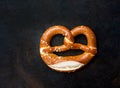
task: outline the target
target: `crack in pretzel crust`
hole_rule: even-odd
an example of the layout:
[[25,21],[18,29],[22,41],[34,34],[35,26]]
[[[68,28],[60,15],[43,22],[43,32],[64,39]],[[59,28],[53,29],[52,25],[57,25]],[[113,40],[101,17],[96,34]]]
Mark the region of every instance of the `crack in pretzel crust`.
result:
[[[84,26],[80,26],[76,27],[70,31],[66,27],[58,25],[59,26],[53,26],[47,29],[43,34],[40,40],[40,53],[41,57],[43,60],[48,66],[49,67],[57,71],[64,72],[72,72],[82,67],[86,64],[94,57],[97,52],[96,43],[96,39],[95,35],[92,30],[88,27]],[[56,52],[63,52],[71,49],[79,49],[84,51],[84,53],[79,55],[73,56],[59,56],[53,53]],[[64,44],[59,46],[52,46],[51,48],[50,42],[53,36],[57,34],[62,34],[64,37]],[[74,37],[78,35],[79,35],[82,34],[86,36],[87,40],[87,45],[82,44],[78,43],[74,43]]]
[[59,71],[65,72],[69,71],[73,71],[73,72],[78,69],[84,66],[84,64],[76,61],[63,61],[65,62],[56,63],[58,64],[48,65],[48,66],[53,69]]

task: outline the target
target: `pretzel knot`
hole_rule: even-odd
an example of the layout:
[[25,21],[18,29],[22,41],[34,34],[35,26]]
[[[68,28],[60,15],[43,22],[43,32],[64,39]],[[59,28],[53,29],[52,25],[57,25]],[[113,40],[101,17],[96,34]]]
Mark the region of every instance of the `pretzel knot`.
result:
[[[71,72],[76,70],[82,67],[89,62],[92,58],[97,52],[96,45],[96,40],[95,35],[91,29],[85,26],[80,26],[76,27],[70,31],[66,27],[62,26],[53,26],[49,28],[45,31],[40,40],[40,54],[44,62],[51,68],[58,71],[65,72]],[[73,56],[59,56],[53,53],[56,52],[62,52],[72,49],[76,49],[80,50],[79,49],[84,51],[85,52],[79,55]],[[51,40],[54,35],[58,35],[56,34],[62,34],[64,37],[64,44],[59,46],[51,46],[50,43]],[[79,35],[82,34],[86,36],[87,40],[87,45],[82,44],[78,43],[75,43],[74,41],[74,37],[78,35]]]

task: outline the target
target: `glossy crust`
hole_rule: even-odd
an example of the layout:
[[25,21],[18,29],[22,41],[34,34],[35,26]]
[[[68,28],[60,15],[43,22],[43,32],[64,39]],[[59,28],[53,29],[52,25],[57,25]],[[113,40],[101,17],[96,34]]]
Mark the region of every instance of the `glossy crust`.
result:
[[[58,71],[63,72],[72,72],[80,68],[81,67],[82,67],[90,61],[97,52],[96,43],[96,39],[95,35],[92,30],[88,27],[84,26],[80,26],[76,27],[70,31],[66,27],[62,26],[58,25],[60,26],[53,26],[47,29],[43,34],[40,40],[40,54],[44,62],[51,68]],[[79,55],[73,56],[58,56],[52,52],[61,52],[66,51],[72,49],[80,49],[84,51],[84,53]],[[57,34],[62,34],[64,37],[64,43],[63,45],[51,47],[50,44],[50,42],[53,36]],[[86,36],[88,44],[86,45],[78,43],[74,43],[74,38],[75,36],[79,35],[82,34]],[[74,69],[70,69],[70,65],[70,64],[67,65],[61,64],[58,63],[63,63],[68,61],[72,61],[81,63],[80,64],[80,65]],[[58,67],[63,65],[67,67],[62,67],[66,69],[67,70],[58,69],[52,68],[53,65],[56,66],[55,64],[57,64],[57,68]],[[77,65],[75,64],[71,68],[72,68]],[[84,65],[81,65],[82,64]]]

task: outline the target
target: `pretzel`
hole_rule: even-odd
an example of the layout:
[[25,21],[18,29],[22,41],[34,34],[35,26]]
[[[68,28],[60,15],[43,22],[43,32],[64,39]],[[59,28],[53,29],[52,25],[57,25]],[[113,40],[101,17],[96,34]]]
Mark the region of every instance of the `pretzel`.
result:
[[[40,40],[40,53],[41,57],[43,60],[48,66],[49,67],[57,71],[64,72],[72,72],[82,67],[88,63],[94,56],[97,52],[96,43],[96,39],[95,35],[89,27],[84,26],[80,26],[76,27],[70,31],[66,27],[58,25],[59,26],[53,26],[47,29],[43,34]],[[72,49],[82,50],[85,52],[79,55],[73,56],[59,56],[53,53],[56,52],[63,52],[69,50]],[[54,36],[58,34],[62,34],[64,37],[64,44],[59,46],[52,46],[51,47],[50,42],[53,36]],[[74,42],[74,38],[75,36],[79,35],[82,34],[86,36],[87,40],[87,45],[81,44],[80,43],[76,43]]]

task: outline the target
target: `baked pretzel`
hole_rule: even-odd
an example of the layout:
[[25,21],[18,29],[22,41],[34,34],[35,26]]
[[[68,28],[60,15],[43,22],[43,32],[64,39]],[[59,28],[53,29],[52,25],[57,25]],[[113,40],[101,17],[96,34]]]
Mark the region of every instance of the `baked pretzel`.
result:
[[[43,34],[40,40],[40,54],[44,62],[51,68],[58,71],[65,72],[72,72],[82,67],[89,62],[92,58],[97,52],[96,45],[96,38],[94,34],[90,28],[85,26],[80,26],[76,27],[70,31],[66,27],[62,26],[53,26],[49,28],[48,28]],[[84,51],[84,53],[79,55],[73,56],[59,56],[53,53],[54,52],[63,52],[71,49],[79,49]],[[59,46],[51,46],[50,43],[51,40],[54,35],[58,35],[56,34],[62,34],[64,37],[64,44]],[[78,43],[74,43],[74,37],[78,35],[79,35],[82,34],[86,36],[88,43],[87,45],[82,44]]]

